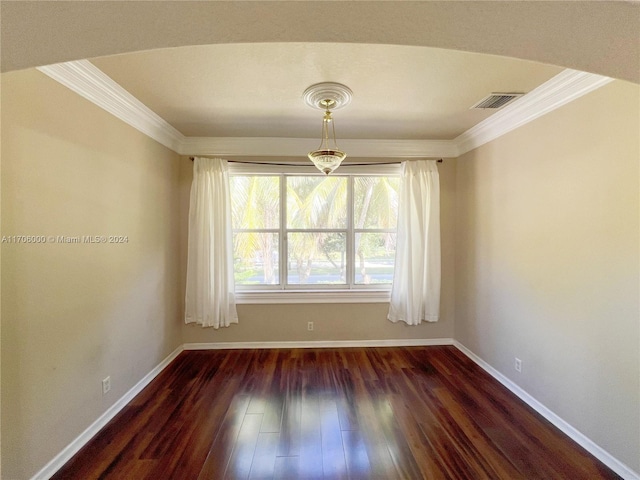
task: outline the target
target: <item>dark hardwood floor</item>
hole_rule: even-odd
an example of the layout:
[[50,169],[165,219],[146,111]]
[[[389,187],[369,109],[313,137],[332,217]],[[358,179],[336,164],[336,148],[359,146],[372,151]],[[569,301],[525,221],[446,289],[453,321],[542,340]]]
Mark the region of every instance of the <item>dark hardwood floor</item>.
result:
[[322,479],[599,479],[620,478],[519,400],[454,347],[415,347],[407,348],[372,348],[185,351],[56,474],[55,479]]

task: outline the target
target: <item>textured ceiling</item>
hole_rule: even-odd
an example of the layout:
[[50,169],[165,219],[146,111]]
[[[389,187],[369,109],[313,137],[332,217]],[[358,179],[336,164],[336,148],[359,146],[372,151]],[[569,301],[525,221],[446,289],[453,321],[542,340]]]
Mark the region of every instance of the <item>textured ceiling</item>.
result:
[[0,1],[1,66],[3,71],[26,68],[65,61],[144,50],[191,45],[274,42],[320,42],[365,43],[425,46],[500,55],[537,61],[633,81],[640,82],[640,3],[635,1],[329,1]]
[[302,99],[302,92],[312,84],[324,81],[343,82],[355,92],[351,104],[335,113],[337,134],[341,138],[430,139],[445,140],[454,138],[490,115],[492,111],[469,110],[470,106],[491,92],[528,92],[560,72],[563,68],[510,58],[423,47],[361,44],[314,43],[256,43],[250,44],[228,44],[174,48],[93,59],[94,64],[174,127],[187,136],[244,137],[319,137],[322,113],[305,105]]

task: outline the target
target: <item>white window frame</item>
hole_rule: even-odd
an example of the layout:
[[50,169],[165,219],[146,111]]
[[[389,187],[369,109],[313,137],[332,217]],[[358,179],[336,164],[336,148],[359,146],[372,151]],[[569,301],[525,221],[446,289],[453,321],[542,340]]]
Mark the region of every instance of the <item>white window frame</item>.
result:
[[[236,303],[241,304],[321,303],[389,303],[390,297],[391,285],[366,285],[356,284],[351,260],[347,265],[348,284],[344,285],[315,285],[311,288],[307,285],[286,285],[286,255],[281,254],[286,251],[286,246],[280,247],[279,266],[280,285],[255,287],[236,285]],[[229,175],[252,175],[281,176],[280,189],[280,219],[279,229],[263,229],[272,232],[279,231],[279,245],[286,240],[286,233],[296,229],[285,229],[286,209],[286,186],[285,182],[286,176],[307,175],[322,175],[315,167],[299,164],[281,165],[258,164],[235,162],[229,162]],[[401,163],[375,165],[341,166],[333,176],[349,176],[353,175],[372,176],[384,176],[401,175]],[[376,229],[352,229],[353,208],[349,208],[347,215],[347,229],[334,229],[347,232],[347,258],[353,260],[353,240],[349,232],[353,235],[363,232],[375,233]],[[348,182],[348,204],[353,206],[352,182]],[[305,232],[313,232],[313,229],[299,229]]]

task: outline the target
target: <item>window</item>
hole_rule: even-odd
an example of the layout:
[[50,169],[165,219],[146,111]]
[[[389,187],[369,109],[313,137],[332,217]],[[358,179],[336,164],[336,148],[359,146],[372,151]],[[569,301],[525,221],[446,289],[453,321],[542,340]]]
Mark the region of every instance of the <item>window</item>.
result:
[[341,167],[338,173],[329,176],[311,174],[303,167],[287,167],[276,172],[272,168],[235,164],[229,180],[231,186],[235,284],[237,291],[284,290],[389,290],[393,276],[395,253],[399,176],[396,166],[364,170],[360,167]]

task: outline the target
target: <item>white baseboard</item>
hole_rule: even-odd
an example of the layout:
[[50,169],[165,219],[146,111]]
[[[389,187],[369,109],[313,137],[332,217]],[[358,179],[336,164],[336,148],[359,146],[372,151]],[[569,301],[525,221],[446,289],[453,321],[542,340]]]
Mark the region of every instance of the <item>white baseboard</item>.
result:
[[441,338],[439,339],[409,339],[387,340],[314,341],[298,342],[239,342],[217,343],[190,343],[181,345],[155,367],[117,401],[95,421],[38,472],[30,480],[47,480],[51,477],[84,446],[139,393],[165,368],[184,350],[233,349],[315,348],[354,347],[426,346],[443,345],[453,345],[455,341],[451,338]]
[[85,430],[48,463],[37,473],[33,476],[31,480],[47,480],[51,477],[84,446],[139,393],[166,367],[185,349],[180,345],[119,399]]
[[209,343],[188,343],[178,347],[118,400],[93,423],[37,473],[30,480],[46,480],[50,478],[87,443],[165,368],[184,350],[252,349],[295,348],[337,348],[362,347],[432,346],[453,345],[540,414],[619,475],[626,480],[640,480],[640,475],[611,455],[546,407],[459,342],[451,338],[431,339],[360,340],[330,341],[270,342],[231,342]]
[[626,465],[618,460],[579,431],[549,409],[529,394],[458,341],[454,340],[453,345],[513,393],[544,417],[560,430],[619,475],[626,480],[640,480],[640,474],[636,472]]
[[184,344],[184,350],[207,350],[230,349],[264,349],[287,348],[337,348],[360,347],[391,347],[414,346],[426,346],[453,345],[455,341],[451,338],[438,338],[434,339],[405,339],[383,340],[354,340],[332,341],[299,341],[277,342],[231,342],[209,343],[188,343]]

